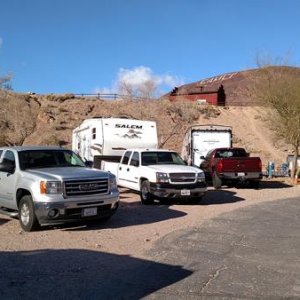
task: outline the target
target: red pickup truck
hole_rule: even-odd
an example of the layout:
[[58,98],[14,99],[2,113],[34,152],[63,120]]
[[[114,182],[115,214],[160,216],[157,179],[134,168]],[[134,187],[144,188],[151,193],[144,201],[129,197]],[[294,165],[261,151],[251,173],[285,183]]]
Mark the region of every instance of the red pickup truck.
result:
[[210,151],[205,158],[200,157],[205,160],[201,163],[200,167],[205,173],[207,179],[211,179],[215,189],[219,189],[223,184],[228,185],[234,185],[239,182],[249,182],[250,186],[254,188],[258,188],[260,180],[262,177],[262,165],[260,157],[249,157],[249,155],[244,148],[218,148]]

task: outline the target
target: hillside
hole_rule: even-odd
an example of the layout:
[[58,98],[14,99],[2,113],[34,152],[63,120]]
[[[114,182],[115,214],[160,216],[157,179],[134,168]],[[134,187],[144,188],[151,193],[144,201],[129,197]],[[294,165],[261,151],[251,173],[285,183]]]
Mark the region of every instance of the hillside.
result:
[[10,92],[0,91],[0,98],[2,110],[0,112],[0,140],[1,144],[31,145],[36,144],[61,145],[71,147],[72,130],[80,124],[84,119],[98,116],[125,117],[157,121],[159,140],[162,147],[176,150],[180,152],[184,134],[187,128],[194,124],[215,124],[232,126],[234,135],[234,145],[244,147],[254,155],[261,156],[265,165],[269,159],[279,163],[284,162],[290,149],[281,140],[275,140],[265,120],[264,111],[257,107],[241,107],[237,106],[227,107],[217,107],[197,105],[193,103],[181,102],[172,103],[166,100],[132,101],[127,100],[107,101],[89,98],[75,97],[71,95],[38,95],[18,94]]
[[[222,84],[225,94],[226,105],[233,106],[253,106],[255,103],[250,91],[248,89],[249,86],[259,78],[258,71],[259,73],[259,69],[248,69],[248,70],[236,72],[227,73],[204,79],[194,82],[182,85],[183,86],[176,87],[177,91],[174,95],[184,98],[184,95],[189,94],[208,93],[213,91],[217,91]],[[299,78],[300,74],[300,68],[296,67],[284,66],[272,66],[271,69],[282,74],[287,73]],[[172,92],[167,93],[164,97],[168,97]]]

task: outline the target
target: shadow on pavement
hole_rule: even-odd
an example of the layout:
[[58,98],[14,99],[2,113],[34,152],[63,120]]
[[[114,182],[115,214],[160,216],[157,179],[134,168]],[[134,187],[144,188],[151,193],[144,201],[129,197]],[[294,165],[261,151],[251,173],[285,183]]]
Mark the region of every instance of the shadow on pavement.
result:
[[0,217],[0,226],[10,221],[10,219],[5,219]]
[[263,180],[259,182],[261,183],[260,184],[259,189],[274,189],[289,188],[293,186],[283,181],[273,181]]
[[153,292],[173,284],[191,275],[191,271],[184,269],[180,266],[164,264],[135,258],[125,255],[118,255],[92,251],[72,249],[64,250],[59,250],[46,249],[46,250],[10,252],[0,252],[0,263],[1,267],[0,272],[0,287],[2,299],[139,299],[148,295]]
[[108,221],[104,221],[98,220],[82,223],[75,223],[65,224],[58,226],[60,229],[71,231],[96,230],[106,228],[118,228],[145,224],[149,224],[171,219],[179,218],[185,216],[187,213],[183,212],[170,209],[167,205],[161,205],[157,204],[151,205],[142,205],[139,201],[130,203],[121,201],[120,206],[118,210],[114,216]]
[[245,199],[237,196],[235,192],[226,190],[208,190],[202,201],[198,204],[201,205],[213,205],[220,204],[233,203],[241,201],[245,201]]

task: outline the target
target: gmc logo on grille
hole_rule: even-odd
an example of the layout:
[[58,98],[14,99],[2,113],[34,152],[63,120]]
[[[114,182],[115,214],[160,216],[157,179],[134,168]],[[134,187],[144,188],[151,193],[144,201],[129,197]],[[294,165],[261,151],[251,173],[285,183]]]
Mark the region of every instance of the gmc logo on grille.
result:
[[79,186],[79,190],[81,191],[85,191],[94,190],[98,188],[98,185],[96,184],[82,184],[80,185]]

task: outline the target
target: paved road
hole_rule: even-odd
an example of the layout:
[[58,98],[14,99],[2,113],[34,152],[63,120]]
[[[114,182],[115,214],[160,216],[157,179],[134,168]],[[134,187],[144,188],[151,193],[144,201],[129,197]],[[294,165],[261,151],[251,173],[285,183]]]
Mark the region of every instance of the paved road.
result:
[[159,261],[169,265],[179,265],[186,270],[192,271],[192,274],[182,280],[149,295],[149,299],[230,299],[234,298],[239,299],[278,299],[289,297],[300,300],[300,197],[296,198],[261,204],[224,214],[207,222],[202,226],[191,231],[175,232],[164,237],[157,243],[154,255]]
[[264,299],[300,298],[300,198],[263,203],[221,215],[204,223],[201,227],[188,230],[176,231],[160,239],[149,253],[148,259],[141,259],[125,255],[120,255],[82,249],[47,249],[31,251],[0,252],[0,299],[172,299]]

